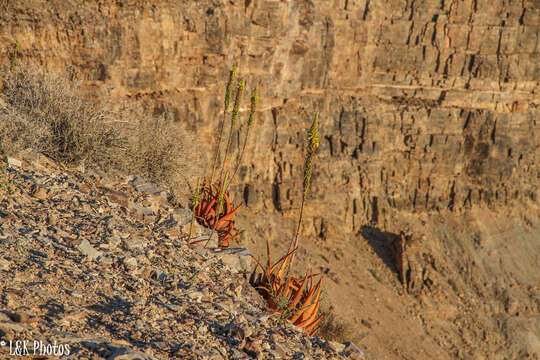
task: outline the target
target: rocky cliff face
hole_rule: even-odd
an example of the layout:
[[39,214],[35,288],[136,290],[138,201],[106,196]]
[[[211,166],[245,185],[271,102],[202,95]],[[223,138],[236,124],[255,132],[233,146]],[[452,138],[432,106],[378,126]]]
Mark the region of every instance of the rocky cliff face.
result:
[[540,11],[537,2],[426,1],[422,2],[398,1],[386,4],[367,1],[295,1],[173,2],[105,1],[80,4],[73,1],[25,1],[9,5],[1,20],[2,58],[8,60],[12,52],[11,44],[20,41],[22,58],[29,58],[51,71],[61,71],[72,64],[92,88],[106,96],[151,99],[156,111],[168,111],[178,120],[190,122],[211,144],[228,66],[237,61],[248,83],[260,85],[264,105],[257,125],[261,135],[252,147],[243,181],[253,184],[256,190],[268,194],[274,191],[278,199],[266,206],[288,209],[298,197],[296,190],[303,157],[298,150],[306,125],[314,112],[321,111],[321,126],[324,139],[316,182],[326,187],[321,200],[340,204],[337,216],[350,233],[366,222],[382,223],[392,209],[421,212],[447,209],[458,212],[476,205],[505,206],[516,200],[538,202],[538,95],[540,72],[538,33]]
[[[539,219],[540,145],[539,105],[540,101],[540,5],[538,1],[357,1],[353,0],[313,1],[98,1],[94,2],[26,0],[6,3],[0,17],[0,58],[9,61],[15,40],[21,44],[20,58],[29,60],[50,71],[65,71],[69,65],[95,95],[142,101],[155,112],[167,112],[174,120],[186,122],[202,138],[202,149],[210,152],[221,108],[223,88],[229,66],[236,62],[249,84],[257,84],[261,90],[261,106],[256,125],[257,139],[248,146],[246,162],[235,190],[245,201],[251,214],[250,237],[282,239],[281,229],[292,229],[300,197],[303,139],[314,112],[319,111],[322,137],[303,233],[308,248],[347,248],[360,252],[366,240],[383,260],[391,259],[389,239],[404,229],[429,236],[425,247],[460,277],[460,267],[477,264],[489,282],[491,277],[501,276],[507,284],[497,291],[503,292],[516,274],[514,260],[504,270],[492,268],[486,254],[507,245],[525,252],[540,251]],[[538,284],[538,257],[524,257],[520,284]],[[486,354],[494,353],[509,338],[503,336],[481,351]],[[439,338],[437,345],[449,354],[453,347]],[[473,349],[476,339],[458,344]],[[516,238],[526,239],[526,244],[511,244]],[[459,300],[457,284],[449,290]],[[415,357],[412,348],[401,355]],[[518,351],[526,351],[538,338]],[[496,231],[485,224],[503,227]],[[466,281],[462,287],[475,288]]]

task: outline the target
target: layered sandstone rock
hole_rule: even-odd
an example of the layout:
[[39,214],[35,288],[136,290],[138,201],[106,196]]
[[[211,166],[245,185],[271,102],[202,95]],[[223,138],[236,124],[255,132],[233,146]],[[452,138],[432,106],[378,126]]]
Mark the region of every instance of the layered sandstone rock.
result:
[[9,60],[15,40],[21,44],[21,57],[39,63],[50,71],[62,71],[71,65],[97,92],[114,97],[150,98],[157,111],[168,111],[178,120],[189,122],[210,141],[215,128],[227,68],[236,61],[249,83],[261,86],[263,104],[257,127],[261,135],[251,149],[247,174],[242,180],[269,194],[271,185],[278,188],[276,207],[285,209],[298,197],[293,192],[303,160],[297,149],[312,114],[320,110],[322,133],[326,139],[321,150],[317,183],[348,189],[342,197],[338,191],[325,191],[324,199],[336,199],[343,206],[339,216],[352,231],[365,221],[379,222],[389,208],[423,211],[447,209],[458,211],[476,205],[505,205],[515,200],[538,201],[538,117],[540,9],[535,1],[499,3],[471,1],[442,3],[438,1],[381,3],[366,1],[306,1],[184,2],[103,1],[81,5],[73,1],[27,1],[8,5],[1,18],[2,58]]

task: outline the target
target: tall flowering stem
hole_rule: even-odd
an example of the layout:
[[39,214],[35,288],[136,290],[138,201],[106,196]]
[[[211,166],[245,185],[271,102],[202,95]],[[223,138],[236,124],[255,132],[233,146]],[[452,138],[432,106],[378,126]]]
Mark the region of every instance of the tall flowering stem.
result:
[[247,124],[246,134],[242,150],[239,157],[238,161],[232,176],[230,180],[233,180],[238,171],[243,159],[251,128],[254,121],[256,109],[259,97],[258,96],[258,90],[259,89],[255,88],[252,93],[251,97],[250,112]]
[[217,162],[219,156],[222,139],[225,120],[226,118],[226,114],[229,108],[232,93],[232,89],[233,83],[237,75],[237,69],[236,65],[233,65],[229,73],[229,79],[227,84],[224,102],[223,117],[223,121],[221,122],[218,139],[218,142],[216,150],[212,167],[212,171],[210,179],[210,185],[213,181],[213,178],[215,173]]
[[315,118],[308,132],[307,139],[308,145],[308,149],[305,161],[304,169],[302,198],[298,223],[296,232],[294,237],[290,244],[288,251],[291,255],[291,259],[288,264],[290,269],[292,266],[294,260],[295,252],[298,246],[298,238],[303,216],[303,212],[306,196],[310,187],[313,168],[313,161],[315,154],[315,152],[319,146],[319,114],[316,112]]
[[225,152],[222,166],[220,174],[220,178],[221,178],[226,168],[227,163],[227,159],[232,141],[232,138],[238,117],[241,100],[243,93],[245,89],[245,79],[240,79],[237,86],[237,91],[234,104],[231,118],[231,122],[228,140],[227,145]]

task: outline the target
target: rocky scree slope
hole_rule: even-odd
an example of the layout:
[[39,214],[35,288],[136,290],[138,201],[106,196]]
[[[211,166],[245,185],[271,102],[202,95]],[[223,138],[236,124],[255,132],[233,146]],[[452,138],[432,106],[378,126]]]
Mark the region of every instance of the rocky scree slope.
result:
[[[103,177],[97,173],[83,173],[64,167],[43,156],[27,153],[24,160],[7,158],[7,171],[2,160],[2,191],[0,203],[0,324],[1,358],[15,357],[15,340],[30,340],[29,351],[33,355],[33,340],[70,347],[70,354],[60,357],[67,359],[252,359],[300,358],[305,359],[363,359],[363,353],[353,344],[338,344],[307,336],[298,328],[284,327],[272,316],[266,313],[264,302],[239,271],[244,269],[227,265],[233,255],[189,248],[183,238],[191,216],[190,210],[174,208],[168,205],[166,195],[154,185],[134,176],[126,180]],[[199,236],[206,231],[196,226],[194,233]],[[10,354],[9,341],[14,343]]]

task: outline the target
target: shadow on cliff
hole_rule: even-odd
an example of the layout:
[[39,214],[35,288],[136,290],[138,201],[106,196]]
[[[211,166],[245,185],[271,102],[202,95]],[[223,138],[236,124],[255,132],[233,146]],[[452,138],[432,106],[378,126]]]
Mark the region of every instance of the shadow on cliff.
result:
[[376,253],[391,270],[397,273],[397,269],[395,263],[395,261],[392,249],[392,244],[399,238],[398,234],[388,232],[384,232],[374,227],[370,226],[362,226],[360,230],[360,234],[368,243],[373,249]]

